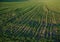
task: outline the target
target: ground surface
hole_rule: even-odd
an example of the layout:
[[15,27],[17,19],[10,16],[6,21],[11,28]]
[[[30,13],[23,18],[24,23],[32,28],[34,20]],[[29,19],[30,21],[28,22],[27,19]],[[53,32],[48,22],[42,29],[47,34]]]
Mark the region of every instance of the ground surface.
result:
[[36,1],[32,0],[34,1],[19,2],[0,2],[0,42],[59,42],[60,40],[60,5],[59,4],[60,2],[56,1],[52,2],[54,1],[48,1],[46,0],[46,2],[38,1],[40,0]]

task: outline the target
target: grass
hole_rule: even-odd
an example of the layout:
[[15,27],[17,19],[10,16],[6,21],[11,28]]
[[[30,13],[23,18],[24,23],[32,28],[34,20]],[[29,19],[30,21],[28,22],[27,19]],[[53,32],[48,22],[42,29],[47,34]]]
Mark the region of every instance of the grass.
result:
[[59,42],[60,40],[60,33],[59,35],[60,31],[60,11],[59,13],[60,9],[59,11],[60,8],[59,7],[55,7],[56,6],[60,6],[56,4],[54,7],[55,8],[59,8],[57,9],[59,10],[53,9],[53,5],[50,5],[53,3],[50,4],[49,2],[48,4],[43,2],[39,2],[33,1],[35,2],[31,1],[27,1],[29,2],[0,2],[1,6],[0,7],[0,42]]

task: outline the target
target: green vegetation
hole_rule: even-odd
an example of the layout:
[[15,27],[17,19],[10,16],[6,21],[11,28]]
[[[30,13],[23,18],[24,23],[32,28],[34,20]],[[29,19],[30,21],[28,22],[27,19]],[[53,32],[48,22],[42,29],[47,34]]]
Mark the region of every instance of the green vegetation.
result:
[[51,7],[52,6],[49,2],[49,6],[47,3],[43,2],[39,2],[33,1],[35,2],[31,1],[27,1],[29,2],[0,2],[1,6],[0,4],[0,42],[59,42],[60,40],[60,11],[59,13],[60,10],[56,10]]
[[0,0],[0,2],[18,2],[21,1],[19,2],[25,1],[29,1],[27,0]]

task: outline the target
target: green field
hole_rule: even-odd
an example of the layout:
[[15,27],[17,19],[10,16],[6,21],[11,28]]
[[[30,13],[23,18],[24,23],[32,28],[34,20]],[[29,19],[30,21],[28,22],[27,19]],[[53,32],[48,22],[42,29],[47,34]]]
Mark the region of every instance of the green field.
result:
[[45,0],[41,1],[37,0],[37,1],[32,0],[32,1],[18,2],[0,2],[0,42],[60,42],[60,4],[59,6],[60,1],[55,1],[57,0],[53,1],[46,0],[46,2],[42,2]]

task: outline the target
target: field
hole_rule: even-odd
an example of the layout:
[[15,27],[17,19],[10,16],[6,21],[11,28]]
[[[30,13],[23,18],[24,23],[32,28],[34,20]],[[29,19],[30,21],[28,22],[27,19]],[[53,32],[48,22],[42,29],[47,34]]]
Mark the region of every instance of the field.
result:
[[25,2],[0,2],[0,42],[60,42],[60,7],[59,2],[53,2],[55,3],[51,2],[53,3],[49,2],[41,2],[37,1],[39,2],[33,1],[27,1]]

